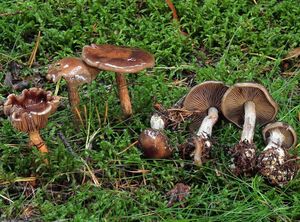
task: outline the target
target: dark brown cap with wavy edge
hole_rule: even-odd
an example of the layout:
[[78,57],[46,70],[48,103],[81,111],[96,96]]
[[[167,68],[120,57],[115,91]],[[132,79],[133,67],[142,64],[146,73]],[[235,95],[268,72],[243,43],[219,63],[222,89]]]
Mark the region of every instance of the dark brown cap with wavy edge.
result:
[[186,96],[184,101],[183,104],[183,108],[184,108],[189,111],[193,111],[197,112],[194,116],[193,122],[192,123],[190,128],[195,129],[199,127],[204,117],[207,116],[208,109],[211,107],[215,107],[216,108],[220,111],[221,101],[224,94],[228,88],[223,82],[219,81],[208,81],[201,83],[193,87]]
[[70,57],[68,58],[64,58],[60,60],[49,66],[49,68],[48,73],[46,77],[48,80],[52,80],[53,82],[57,82],[62,76],[66,81],[78,86],[83,84],[92,82],[100,71],[99,69],[92,67],[89,66],[85,63],[79,58],[74,57]]
[[263,131],[262,132],[265,143],[268,143],[268,139],[270,135],[271,131],[276,129],[280,131],[284,136],[284,139],[282,147],[288,149],[295,146],[297,142],[297,137],[296,133],[292,127],[286,123],[282,122],[273,122],[275,123],[270,123],[264,127]]
[[4,111],[5,115],[9,116],[10,121],[11,121],[13,126],[20,131],[27,132],[32,132],[40,129],[46,126],[48,119],[49,115],[55,112],[57,108],[59,103],[60,97],[51,95],[53,94],[49,91],[45,91],[40,88],[31,88],[23,90],[21,95],[17,96],[13,94],[9,95],[4,105]]
[[168,143],[168,139],[167,138],[161,131],[152,129],[151,130],[150,128],[143,131],[138,138],[139,146],[143,152],[144,156],[148,158],[153,158],[157,159],[166,158],[170,157],[172,154],[172,150],[169,145]]
[[244,105],[247,101],[251,101],[255,103],[256,117],[256,123],[261,125],[265,125],[274,119],[277,113],[278,107],[276,103],[272,98],[265,87],[259,84],[255,83],[237,83],[230,87],[225,93],[222,100],[221,107],[223,114],[227,119],[235,124],[242,129],[244,121]]
[[89,46],[85,46],[82,51],[82,59],[89,65],[103,70],[116,72],[123,73],[136,73],[146,68],[150,68],[154,66],[155,61],[153,55],[141,49],[137,48],[125,47],[106,44],[100,45],[92,44]]

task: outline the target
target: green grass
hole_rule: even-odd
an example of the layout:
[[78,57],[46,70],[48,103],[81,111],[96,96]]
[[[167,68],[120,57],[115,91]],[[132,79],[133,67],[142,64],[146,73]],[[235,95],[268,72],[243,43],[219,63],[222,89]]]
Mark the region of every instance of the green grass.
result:
[[[300,46],[300,9],[298,0],[277,1],[273,0],[259,0],[257,5],[251,0],[198,1],[194,0],[174,0],[180,19],[180,26],[189,35],[183,36],[179,30],[179,22],[172,21],[172,14],[164,0],[143,1],[123,0],[108,1],[72,0],[61,1],[57,0],[43,1],[1,1],[0,14],[20,12],[14,15],[0,15],[0,76],[1,82],[0,99],[4,100],[10,92],[18,93],[3,84],[11,60],[23,65],[19,77],[45,76],[48,64],[67,56],[80,56],[82,46],[92,43],[107,43],[145,48],[156,56],[156,67],[133,76],[128,76],[135,115],[128,120],[123,121],[117,95],[113,72],[102,72],[92,84],[83,86],[80,93],[87,110],[88,124],[78,133],[74,128],[70,116],[65,83],[61,83],[59,95],[63,96],[61,107],[50,117],[48,125],[41,132],[51,152],[49,156],[51,163],[49,167],[45,166],[37,151],[27,147],[27,136],[14,130],[5,116],[0,115],[0,181],[11,181],[10,185],[0,185],[0,220],[24,218],[24,209],[32,209],[30,220],[52,221],[57,219],[73,221],[97,221],[102,218],[108,221],[161,221],[165,220],[218,221],[291,221],[300,220],[300,176],[282,188],[269,186],[260,176],[249,178],[238,178],[232,175],[228,168],[230,160],[226,150],[238,141],[241,130],[223,120],[214,129],[213,136],[216,142],[213,149],[214,159],[200,168],[193,166],[191,161],[180,159],[178,151],[171,160],[145,160],[136,146],[123,150],[136,140],[140,132],[148,126],[154,102],[160,102],[168,108],[189,90],[188,84],[175,85],[173,80],[181,80],[195,73],[195,84],[208,80],[220,80],[229,85],[244,81],[255,81],[265,85],[279,105],[278,120],[287,122],[294,127],[298,135],[300,130],[298,115],[300,111],[299,68],[292,66],[293,76],[283,77],[281,59],[292,49]],[[184,182],[192,187],[183,209],[179,203],[168,209],[166,193],[178,182]],[[189,135],[185,125],[178,131],[166,131],[177,151],[177,144],[182,143]],[[33,49],[38,30],[42,33],[35,64],[30,69],[26,64]],[[38,175],[38,183],[33,192],[25,182],[14,182],[17,178]],[[56,86],[43,79],[38,82],[31,81],[31,86],[40,86],[53,92]],[[101,185],[95,188],[86,167],[84,160],[95,173]],[[63,131],[75,154],[68,151],[58,136],[59,131]],[[255,138],[258,149],[263,149],[261,129],[257,128]],[[108,119],[104,122],[105,103],[109,104]],[[146,174],[129,172],[143,169],[150,171]],[[97,109],[100,114],[100,123],[96,114]],[[89,139],[96,132],[94,139]]]

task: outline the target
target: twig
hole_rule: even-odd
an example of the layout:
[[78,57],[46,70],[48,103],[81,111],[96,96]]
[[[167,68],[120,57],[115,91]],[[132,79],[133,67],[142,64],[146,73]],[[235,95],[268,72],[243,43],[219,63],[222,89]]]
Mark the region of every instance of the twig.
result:
[[6,200],[10,202],[10,203],[14,203],[12,200],[0,194],[0,198],[1,197]]
[[71,154],[80,159],[87,169],[93,182],[95,186],[99,187],[100,185],[100,184],[97,178],[87,163],[83,158],[78,156],[73,150],[70,144],[65,137],[61,131],[59,131],[58,134],[59,138],[60,138],[64,145]]
[[41,36],[41,32],[39,30],[38,34],[34,48],[31,54],[28,62],[29,67],[30,69],[32,65],[35,60],[37,51],[39,46]]
[[116,154],[119,155],[125,152],[130,148],[139,142],[137,141],[134,142],[127,147],[122,151]]
[[171,9],[172,13],[173,19],[178,21],[178,18],[176,10],[174,5],[171,0],[165,0],[169,8]]

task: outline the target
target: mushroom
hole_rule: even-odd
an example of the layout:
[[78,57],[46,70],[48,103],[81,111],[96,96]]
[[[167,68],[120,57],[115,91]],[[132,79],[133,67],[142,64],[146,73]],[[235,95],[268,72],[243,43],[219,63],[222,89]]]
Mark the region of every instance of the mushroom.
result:
[[64,58],[56,62],[49,67],[48,73],[46,77],[49,80],[56,82],[62,77],[66,80],[68,89],[68,94],[70,106],[75,119],[75,123],[78,124],[80,123],[80,112],[79,110],[80,98],[78,90],[78,87],[86,83],[92,82],[96,77],[100,70],[94,67],[90,67],[79,58],[71,57],[69,58]]
[[256,147],[253,141],[255,128],[255,124],[265,125],[274,119],[277,113],[278,108],[276,103],[272,98],[265,87],[256,83],[237,83],[229,88],[224,95],[222,100],[221,107],[223,113],[225,117],[239,127],[243,128],[241,138],[238,144],[231,148],[230,152],[233,158],[233,165],[230,166],[236,175],[250,175],[253,173],[256,166]]
[[144,130],[140,135],[138,139],[139,146],[141,149],[145,157],[150,158],[158,159],[167,158],[171,156],[172,154],[172,148],[169,146],[167,137],[159,130],[157,129],[153,129],[149,128],[149,129]]
[[268,179],[269,182],[274,185],[282,185],[293,179],[293,177],[297,174],[298,166],[295,158],[291,157],[288,152],[288,150],[296,145],[297,137],[295,132],[293,128],[289,125],[285,123],[281,122],[275,122],[267,125],[263,130],[263,136],[264,140],[267,145],[259,156],[257,161],[257,165],[259,173]]
[[45,91],[40,88],[32,88],[23,90],[21,95],[17,96],[13,94],[9,95],[6,102],[4,104],[4,112],[9,118],[14,128],[18,130],[29,134],[30,141],[36,146],[41,153],[48,153],[48,149],[46,145],[40,135],[39,130],[45,127],[48,121],[48,117],[55,112],[57,108],[59,103],[60,97],[56,96],[52,96],[51,91]]
[[153,56],[149,53],[140,49],[136,48],[123,47],[112,45],[105,44],[101,45],[92,44],[92,45],[84,47],[82,51],[82,58],[84,62],[93,67],[104,70],[109,71],[116,72],[116,79],[119,95],[121,107],[126,118],[132,115],[132,109],[126,79],[124,75],[126,73],[136,73],[146,68],[150,68],[154,66],[155,61]]
[[194,156],[194,164],[201,166],[205,160],[209,158],[212,145],[210,138],[212,133],[212,129],[215,124],[218,120],[219,116],[221,100],[224,94],[228,88],[223,82],[217,81],[207,81],[193,87],[190,91],[186,96],[183,104],[183,108],[194,113],[192,122],[191,127],[192,130],[197,129],[196,134],[189,139],[187,143],[181,145],[181,151],[185,157],[187,152],[189,155],[192,151]]

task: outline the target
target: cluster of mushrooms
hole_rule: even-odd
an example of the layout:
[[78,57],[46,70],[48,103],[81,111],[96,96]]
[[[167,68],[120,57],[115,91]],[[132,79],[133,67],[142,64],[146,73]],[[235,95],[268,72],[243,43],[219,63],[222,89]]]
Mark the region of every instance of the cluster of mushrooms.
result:
[[[212,143],[211,139],[213,127],[219,119],[222,114],[231,122],[242,129],[242,134],[238,144],[237,144],[228,151],[232,157],[231,170],[237,175],[250,176],[258,171],[262,175],[267,178],[270,183],[274,185],[282,185],[294,178],[298,171],[297,158],[287,153],[296,143],[297,137],[293,128],[286,123],[280,122],[271,122],[274,120],[278,110],[278,106],[272,98],[265,87],[256,83],[237,83],[230,87],[226,86],[223,82],[215,81],[206,81],[194,87],[170,109],[166,109],[159,107],[155,113],[151,116],[150,123],[151,127],[143,131],[139,137],[139,144],[145,156],[149,158],[167,158],[171,156],[173,152],[168,139],[163,130],[169,126],[174,126],[173,122],[180,120],[184,121],[187,117],[191,119],[190,129],[192,130],[192,136],[183,144],[179,145],[179,150],[183,158],[193,157],[194,163],[199,166],[209,159],[212,147]],[[255,131],[255,125],[266,125],[262,132],[264,140],[267,145],[259,155],[257,155],[257,150],[253,140]]]
[[[178,147],[183,157],[193,157],[195,165],[201,165],[210,158],[210,152],[212,148],[211,136],[213,127],[219,119],[221,114],[242,129],[241,141],[230,150],[233,162],[231,168],[236,175],[251,175],[258,170],[264,176],[273,184],[281,185],[289,181],[296,175],[298,168],[295,157],[289,155],[288,150],[296,144],[296,133],[288,124],[280,122],[270,123],[275,117],[278,109],[276,104],[263,85],[252,83],[238,83],[230,87],[221,82],[215,81],[206,81],[192,88],[188,94],[182,98],[170,109],[166,109],[159,105],[155,107],[156,111],[152,116],[150,122],[151,128],[144,130],[139,137],[139,146],[147,158],[167,158],[171,156],[173,151],[163,130],[168,127],[176,128],[180,122],[190,117],[191,121],[190,127],[195,133],[184,143]],[[155,62],[154,57],[149,53],[141,49],[104,44],[100,45],[92,44],[83,48],[81,58],[74,57],[64,58],[50,65],[46,78],[55,82],[63,78],[67,82],[69,102],[76,126],[81,122],[79,89],[81,85],[92,82],[101,71],[110,71],[115,72],[120,102],[123,113],[126,118],[132,115],[132,108],[126,80],[124,73],[136,73],[144,69],[153,67]],[[25,89],[19,96],[13,94],[9,95],[4,105],[4,113],[8,116],[14,127],[18,130],[29,134],[30,142],[39,149],[41,153],[47,153],[48,150],[38,131],[46,126],[49,116],[55,112],[59,104],[60,97],[52,95],[51,91],[46,91],[40,88]],[[257,158],[256,147],[253,141],[256,124],[263,125],[268,124],[263,130],[263,136],[267,145]],[[44,162],[48,165],[48,160],[44,157]]]
[[[127,86],[126,79],[124,73],[136,73],[147,68],[153,67],[155,62],[153,55],[141,49],[104,44],[104,45],[91,44],[93,45],[83,47],[81,58],[73,57],[64,58],[50,65],[46,78],[55,82],[59,81],[62,77],[66,80],[68,89],[68,94],[70,106],[74,117],[75,126],[79,126],[81,122],[80,105],[80,100],[78,88],[83,84],[92,82],[101,71],[111,71],[116,73],[116,79],[121,107],[125,117],[132,116],[132,108]],[[55,112],[59,104],[60,96],[53,96],[50,91],[46,91],[40,88],[25,89],[19,96],[13,94],[9,95],[4,105],[4,112],[9,118],[12,124],[17,130],[28,133],[31,144],[37,147],[41,153],[48,153],[48,149],[39,133],[40,129],[44,128],[48,121],[48,117]],[[44,162],[48,165],[48,160],[44,157]]]

